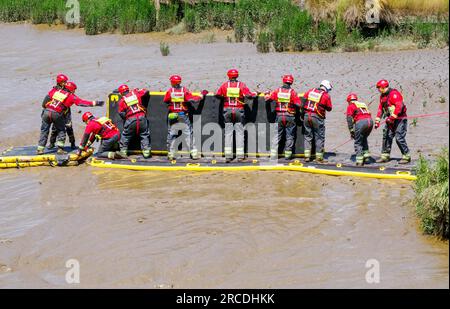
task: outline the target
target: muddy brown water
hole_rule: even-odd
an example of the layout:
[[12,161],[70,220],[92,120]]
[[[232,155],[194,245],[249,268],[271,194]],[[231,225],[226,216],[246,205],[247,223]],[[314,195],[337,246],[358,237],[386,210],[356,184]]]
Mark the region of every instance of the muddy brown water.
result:
[[[213,288],[307,288],[315,287],[386,288],[449,288],[448,244],[422,234],[410,201],[413,195],[410,182],[310,175],[292,172],[186,173],[137,172],[100,169],[82,166],[75,168],[36,168],[0,171],[0,287],[74,287],[65,282],[66,260],[77,259],[80,264],[80,287]],[[429,50],[369,53],[325,54],[257,54],[253,45],[218,42],[213,44],[171,43],[172,56],[161,58],[158,40],[152,35],[119,36],[115,35],[85,36],[79,30],[61,31],[52,28],[1,24],[0,37],[9,44],[0,45],[0,148],[37,143],[40,122],[40,101],[51,86],[55,73],[64,72],[78,83],[80,97],[99,100],[120,83],[127,81],[133,86],[145,86],[153,90],[166,89],[168,75],[176,72],[183,75],[189,88],[214,90],[224,79],[225,71],[232,66],[240,68],[242,79],[253,89],[263,90],[278,87],[281,74],[292,73],[296,76],[296,89],[303,91],[326,78],[335,84],[333,95],[335,110],[328,115],[327,148],[331,149],[348,139],[344,115],[346,94],[356,90],[364,100],[376,102],[369,108],[375,112],[377,94],[372,85],[381,77],[388,78],[404,92],[411,114],[448,111],[449,91],[448,50]],[[410,125],[408,139],[415,157],[419,151],[429,155],[448,143],[448,118],[419,119],[416,127]],[[365,262],[375,258],[380,264],[380,284],[367,284]],[[369,140],[374,153],[379,153],[381,134],[378,130]],[[79,108],[75,107],[74,120],[78,138],[82,131]],[[350,153],[353,145],[347,144],[339,150]],[[98,115],[105,109],[90,109]]]

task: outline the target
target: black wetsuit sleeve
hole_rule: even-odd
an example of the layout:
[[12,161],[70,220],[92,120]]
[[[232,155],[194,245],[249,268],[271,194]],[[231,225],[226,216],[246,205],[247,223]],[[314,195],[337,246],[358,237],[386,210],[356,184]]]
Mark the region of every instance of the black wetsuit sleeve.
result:
[[347,116],[347,124],[350,131],[353,131],[354,129],[354,125],[353,118],[351,116]]
[[51,101],[51,99],[47,94],[42,103],[42,107],[45,108],[46,108],[46,104]]
[[86,148],[87,142],[88,142],[90,138],[90,134],[86,133],[84,133],[84,134],[81,141],[80,146],[84,148],[85,146]]

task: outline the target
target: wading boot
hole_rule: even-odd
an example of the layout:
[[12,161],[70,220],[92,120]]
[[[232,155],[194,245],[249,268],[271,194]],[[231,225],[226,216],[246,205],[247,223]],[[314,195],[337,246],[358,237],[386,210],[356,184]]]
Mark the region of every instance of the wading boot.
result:
[[403,155],[401,160],[397,163],[402,164],[407,164],[411,162],[411,158],[409,154],[405,155]]
[[122,152],[118,151],[116,151],[113,156],[113,159],[127,159],[127,156],[124,156]]
[[144,159],[148,159],[152,157],[151,150],[143,150],[142,152]]
[[376,159],[376,163],[386,163],[390,161],[390,155],[387,153],[382,153],[380,158],[377,161]]
[[200,158],[197,150],[195,149],[193,150],[191,150],[190,156],[192,160],[199,160]]

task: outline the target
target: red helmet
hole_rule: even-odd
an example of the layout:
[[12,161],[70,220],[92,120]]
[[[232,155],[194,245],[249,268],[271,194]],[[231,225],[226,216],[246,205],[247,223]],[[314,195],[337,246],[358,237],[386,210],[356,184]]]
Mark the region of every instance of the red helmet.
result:
[[95,116],[90,112],[85,112],[82,116],[82,121],[86,123],[89,119],[93,118]]
[[388,88],[389,86],[389,82],[387,80],[383,79],[379,81],[378,81],[376,85],[377,88]]
[[350,103],[352,101],[357,101],[358,99],[357,94],[353,93],[350,93],[347,97],[347,102]]
[[126,92],[130,90],[129,89],[128,85],[124,84],[123,84],[119,86],[118,90],[121,95],[122,95]]
[[283,83],[293,84],[294,82],[294,77],[291,75],[284,75],[282,79]]
[[228,78],[231,79],[239,77],[239,73],[238,70],[234,69],[230,69],[227,73]]
[[74,83],[69,81],[69,83],[68,81],[65,85],[65,87],[68,91],[73,93],[77,89],[77,85]]
[[57,84],[66,83],[69,79],[66,75],[62,74],[59,74],[58,76],[57,74],[56,81]]
[[170,81],[172,85],[176,85],[181,84],[182,79],[181,76],[177,75],[172,75],[169,80],[170,80]]

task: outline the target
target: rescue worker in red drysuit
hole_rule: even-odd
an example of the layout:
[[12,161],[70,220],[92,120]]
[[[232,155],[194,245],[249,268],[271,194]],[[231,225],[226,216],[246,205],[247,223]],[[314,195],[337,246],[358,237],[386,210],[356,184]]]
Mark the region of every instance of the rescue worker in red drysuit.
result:
[[283,85],[270,93],[265,95],[266,102],[276,101],[276,105],[275,109],[276,115],[277,133],[272,140],[271,151],[271,159],[278,159],[278,153],[279,143],[284,133],[285,133],[286,137],[284,152],[284,157],[288,160],[292,158],[297,126],[295,120],[296,111],[297,107],[300,107],[300,99],[295,90],[291,88],[295,78],[291,75],[285,75],[282,79]]
[[58,147],[58,154],[64,154],[65,135],[66,129],[64,113],[73,105],[82,106],[101,106],[105,103],[102,101],[88,101],[81,99],[74,94],[77,88],[75,83],[69,81],[65,84],[64,89],[59,89],[53,88],[47,95],[42,104],[44,110],[42,114],[42,121],[40,138],[37,150],[37,154],[43,154],[47,142],[50,129],[52,123],[56,128],[58,133],[57,136],[56,146]]
[[119,151],[119,147],[120,133],[118,129],[108,117],[95,118],[91,112],[87,112],[82,115],[82,120],[86,125],[85,131],[80,143],[78,152],[78,156],[81,156],[82,152],[87,150],[96,140],[101,142],[97,153],[97,157],[101,158],[118,159],[122,158]]
[[244,146],[244,136],[245,114],[244,106],[246,98],[253,99],[257,97],[257,92],[251,92],[245,83],[238,81],[239,73],[237,69],[230,69],[227,73],[229,80],[220,86],[220,87],[216,93],[216,97],[224,100],[223,114],[225,125],[225,145],[224,149],[226,161],[227,163],[232,161],[233,157],[233,132],[236,131],[236,156],[239,161],[243,161],[245,159]]
[[[64,115],[65,119],[66,132],[72,149],[76,149],[75,142],[75,138],[73,129],[72,125],[71,108],[68,108]],[[66,75],[62,74],[59,74],[56,78],[56,85],[53,89],[61,90],[63,89],[65,84],[67,83],[69,79]],[[49,144],[48,148],[51,149],[55,147],[56,140],[57,136],[57,131],[55,126],[53,125],[51,129]]]
[[146,116],[147,112],[147,106],[143,103],[142,98],[150,93],[145,89],[135,89],[130,91],[129,87],[124,84],[117,89],[122,96],[119,102],[119,114],[124,121],[123,130],[120,142],[121,156],[126,157],[127,155],[129,144],[133,137],[136,136],[140,138],[141,147],[142,153],[144,158],[151,158],[151,146],[150,125]]
[[175,147],[175,142],[177,138],[180,127],[180,124],[184,125],[183,133],[185,137],[186,144],[190,153],[191,158],[195,160],[199,158],[198,151],[195,145],[195,141],[193,135],[193,126],[191,120],[190,121],[189,108],[190,104],[198,102],[203,99],[207,93],[204,89],[201,96],[195,96],[185,87],[181,86],[182,78],[178,75],[174,75],[170,77],[171,88],[166,91],[163,101],[168,105],[169,112],[168,117],[168,131],[167,140],[168,160],[174,160],[176,150]]
[[398,162],[401,164],[406,164],[411,162],[410,152],[406,141],[406,137],[408,124],[407,115],[407,109],[402,95],[398,90],[390,88],[389,82],[384,79],[379,81],[376,86],[381,95],[380,96],[380,102],[375,122],[375,128],[378,129],[380,125],[381,119],[387,117],[385,126],[383,132],[382,152],[381,157],[377,162],[382,163],[389,162],[392,145],[394,138],[402,154],[402,159]]
[[358,101],[358,96],[354,93],[350,93],[347,97],[347,101],[348,105],[346,113],[346,118],[351,137],[354,141],[354,144],[356,156],[356,165],[361,166],[370,161],[370,155],[368,142],[368,138],[372,130],[374,125],[370,111],[365,103]]
[[305,102],[303,108],[304,115],[305,145],[304,155],[307,162],[311,161],[311,152],[313,139],[315,140],[316,152],[316,161],[321,162],[324,160],[325,132],[325,126],[326,112],[332,111],[332,104],[330,94],[329,94],[333,87],[328,80],[323,80],[318,88],[314,88],[307,91],[304,95]]

